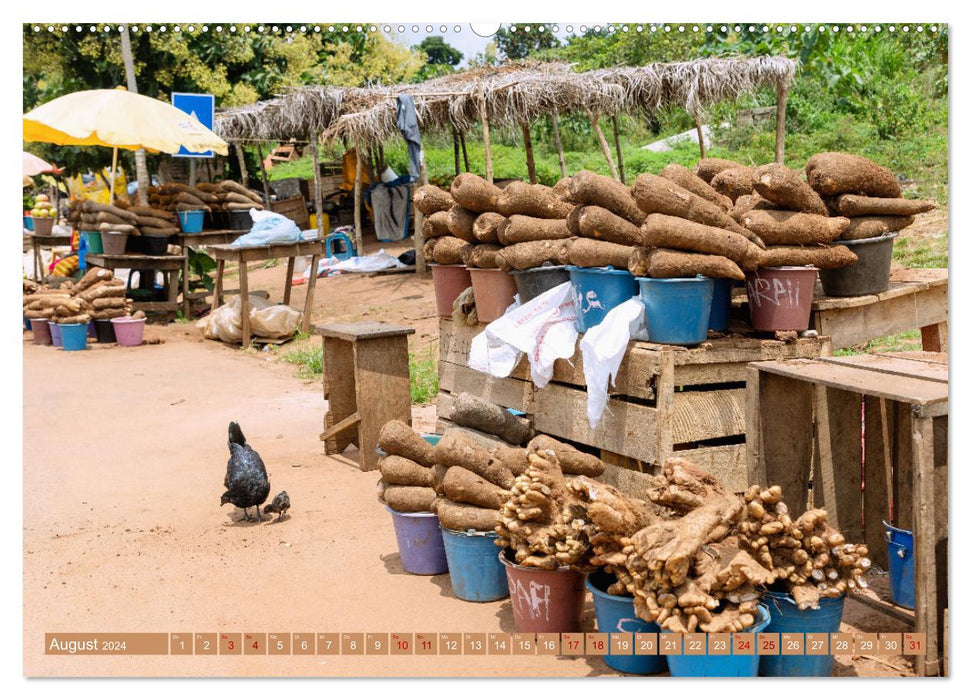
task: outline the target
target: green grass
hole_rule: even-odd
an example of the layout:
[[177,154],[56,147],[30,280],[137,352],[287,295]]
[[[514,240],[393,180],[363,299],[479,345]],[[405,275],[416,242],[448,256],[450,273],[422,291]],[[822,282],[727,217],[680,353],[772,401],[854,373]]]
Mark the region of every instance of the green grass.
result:
[[439,389],[438,364],[437,352],[432,346],[421,353],[409,353],[409,369],[411,400],[413,404],[427,404],[437,396]]
[[[914,268],[948,268],[948,237],[945,231],[941,236],[914,238],[904,235],[899,236],[894,245],[893,256],[894,261],[903,266]],[[905,229],[903,234],[907,234]]]
[[874,339],[862,347],[836,349],[832,354],[839,357],[857,355],[867,353],[880,353],[913,351],[922,349],[920,330],[912,330],[897,334]]
[[308,344],[295,348],[283,354],[280,358],[285,362],[298,366],[298,374],[301,378],[310,379],[321,376],[323,368],[323,355],[322,348],[316,345],[311,345]]

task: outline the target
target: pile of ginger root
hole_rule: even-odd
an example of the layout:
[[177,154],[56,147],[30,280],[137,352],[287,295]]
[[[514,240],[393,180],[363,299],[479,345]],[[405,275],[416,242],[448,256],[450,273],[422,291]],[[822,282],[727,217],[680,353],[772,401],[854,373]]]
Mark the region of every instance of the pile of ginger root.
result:
[[729,492],[711,475],[680,458],[669,458],[642,500],[629,497],[615,488],[587,476],[564,475],[556,449],[528,449],[528,468],[516,478],[509,500],[500,508],[497,545],[506,550],[506,556],[520,565],[552,570],[563,567],[586,572],[602,567],[616,578],[607,593],[633,596],[636,615],[671,632],[738,632],[755,624],[761,592],[768,588],[788,592],[800,609],[817,608],[820,599],[843,596],[848,590],[866,587],[865,575],[870,566],[866,545],[851,544],[827,523],[826,509],[814,508],[791,518],[779,486],[751,486],[742,496]]

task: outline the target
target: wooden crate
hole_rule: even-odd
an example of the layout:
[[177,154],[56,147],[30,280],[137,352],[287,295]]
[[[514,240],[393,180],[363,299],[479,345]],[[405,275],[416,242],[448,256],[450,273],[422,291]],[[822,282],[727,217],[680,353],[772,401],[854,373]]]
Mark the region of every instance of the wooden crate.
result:
[[591,430],[587,418],[587,398],[581,355],[577,349],[571,362],[557,361],[551,383],[537,390],[529,378],[529,366],[525,357],[509,378],[498,379],[467,367],[471,339],[485,327],[466,327],[443,317],[440,321],[440,345],[438,413],[440,428],[451,427],[452,396],[465,391],[482,398],[529,414],[537,431],[600,450],[607,460],[638,471],[652,471],[670,456],[683,456],[716,475],[729,487],[742,491],[747,484],[745,441],[745,392],[748,362],[776,359],[811,358],[829,354],[828,338],[803,338],[790,342],[741,337],[726,337],[693,349],[639,342],[631,342],[599,425]]
[[302,197],[299,196],[275,201],[270,204],[270,209],[291,219],[303,230],[309,228],[309,215],[305,201]]

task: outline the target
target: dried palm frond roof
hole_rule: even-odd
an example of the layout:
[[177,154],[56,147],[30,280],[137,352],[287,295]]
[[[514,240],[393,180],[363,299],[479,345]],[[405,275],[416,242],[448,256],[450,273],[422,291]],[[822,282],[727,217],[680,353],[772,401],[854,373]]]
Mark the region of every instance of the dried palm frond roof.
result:
[[421,129],[468,131],[481,118],[480,107],[483,103],[490,124],[504,126],[524,124],[551,113],[649,114],[666,107],[679,106],[693,113],[704,106],[728,99],[736,99],[765,85],[790,84],[795,73],[796,61],[783,57],[755,57],[713,58],[576,72],[568,64],[527,61],[475,68],[414,84],[349,88],[318,86],[297,87],[276,98],[217,114],[216,133],[229,140],[274,140],[318,134],[325,140],[345,139],[372,143],[399,137],[396,123],[397,95],[412,95]]

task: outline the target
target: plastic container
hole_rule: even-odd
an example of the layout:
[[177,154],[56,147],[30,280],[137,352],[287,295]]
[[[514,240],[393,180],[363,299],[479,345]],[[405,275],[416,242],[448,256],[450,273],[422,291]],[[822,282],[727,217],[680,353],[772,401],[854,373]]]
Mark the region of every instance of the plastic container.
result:
[[449,572],[440,525],[437,514],[428,512],[406,513],[396,511],[386,506],[391,515],[402,564],[405,572],[421,575],[435,575]]
[[441,527],[449,574],[453,591],[459,599],[474,602],[486,602],[499,600],[508,597],[509,591],[507,579],[504,568],[498,558],[498,550],[494,543],[497,536],[497,532],[462,532],[449,529]]
[[26,331],[30,331],[31,329],[31,325],[30,321],[26,316],[24,313],[23,318],[24,330]]
[[891,232],[878,237],[857,240],[839,241],[839,245],[844,245],[857,255],[858,262],[847,267],[829,270],[820,270],[819,275],[824,294],[828,296],[845,297],[874,294],[886,291],[889,287],[893,245],[898,232]]
[[453,311],[452,307],[455,300],[463,291],[472,285],[471,277],[467,268],[463,265],[442,265],[430,264],[435,292],[436,303],[439,316],[446,317],[451,317]]
[[506,556],[506,552],[502,552],[498,557],[505,567],[516,628],[519,632],[580,632],[585,595],[584,574],[565,568],[551,571],[514,564]]
[[693,278],[637,278],[640,288],[641,298],[645,307],[645,324],[650,342],[680,345],[696,345],[706,340],[714,285],[712,279],[700,276]]
[[202,232],[204,223],[204,210],[193,210],[189,211],[177,211],[180,227],[183,233],[198,233]]
[[34,319],[30,321],[30,327],[33,334],[33,345],[52,345],[53,341],[49,323],[44,319]]
[[137,346],[141,345],[143,339],[143,335],[146,318],[134,319],[130,317],[121,317],[111,319],[117,343],[123,346]]
[[[339,260],[346,260],[356,256],[354,244],[350,237],[344,232],[338,232],[329,234],[325,237],[325,257],[335,257]],[[337,252],[335,252],[335,242],[339,244]]]
[[[770,611],[771,621],[764,631],[768,633],[838,633],[843,613],[845,597],[835,598],[824,598],[820,600],[818,609],[799,610],[794,599],[785,592],[767,591],[762,598],[762,602]],[[833,659],[832,655],[787,655],[761,656],[759,671],[762,676],[785,677],[809,677],[822,676],[827,677],[831,675]]]
[[509,305],[513,303],[517,290],[515,280],[509,272],[499,269],[479,269],[474,268],[469,269],[478,319],[482,323],[488,323],[501,317]]
[[90,320],[87,325],[87,337],[90,339],[96,339],[96,328],[94,322],[94,320]]
[[125,232],[120,232],[108,231],[102,233],[103,250],[106,255],[123,255],[126,251],[126,247],[129,238],[129,234]]
[[630,299],[638,294],[638,287],[631,272],[610,268],[587,268],[568,266],[576,307],[576,315],[575,326],[579,333],[583,333],[602,322],[607,313],[613,308]]
[[56,322],[48,321],[52,343],[56,347],[62,347],[62,336],[60,327]]
[[[322,212],[321,215],[323,223],[323,231],[325,235],[330,234],[330,218],[328,212]],[[309,215],[309,226],[311,230],[315,231],[318,229],[316,212]]]
[[914,550],[913,532],[895,527],[883,521],[886,532],[886,537],[888,544],[888,561],[890,589],[890,595],[893,602],[898,605],[910,609],[915,609]]
[[556,266],[549,265],[545,266],[511,272],[515,282],[521,301],[525,303],[553,288],[570,281],[570,276],[566,266]]
[[62,348],[66,351],[78,351],[87,349],[88,327],[88,323],[79,323],[75,324],[57,324],[59,328],[62,340]]
[[97,343],[115,343],[117,342],[114,330],[114,326],[111,322],[111,319],[96,319],[94,321]]
[[52,234],[53,225],[55,221],[53,217],[31,217],[33,225],[32,230],[38,235],[48,236]]
[[143,253],[147,255],[161,256],[167,254],[167,250],[170,238],[169,236],[157,236],[143,235],[136,238],[140,241],[140,246]]
[[746,274],[746,288],[753,329],[761,331],[803,331],[808,329],[809,325],[817,268],[809,266],[803,267],[784,266],[763,268]]
[[[585,587],[592,593],[597,623],[597,631],[601,633],[649,633],[656,634],[661,631],[659,626],[638,617],[634,611],[633,597],[608,594],[606,590],[617,578],[601,569],[588,575]],[[603,657],[604,662],[610,667],[621,672],[635,674],[650,674],[664,672],[667,667],[665,657],[659,656],[634,655],[631,648],[631,654],[608,654]]]
[[232,230],[249,231],[253,226],[253,221],[248,209],[244,210],[230,210],[230,224]]
[[[667,655],[667,660],[670,672],[672,677],[754,677],[758,676],[760,656],[754,653],[747,655],[735,655],[731,653],[727,655]],[[771,621],[769,609],[765,605],[759,604],[759,617],[754,625],[741,631],[747,633],[759,633],[764,631]],[[710,637],[706,637],[707,643],[711,643]]]
[[712,304],[708,324],[708,330],[723,331],[727,329],[730,321],[731,310],[732,286],[733,280],[720,278],[718,279],[713,279],[714,286],[713,287]]
[[83,231],[79,234],[84,237],[87,243],[87,252],[91,254],[100,254],[104,253],[102,235],[100,231]]
[[24,223],[24,227],[29,231],[34,231],[33,217],[29,216],[23,216]]

